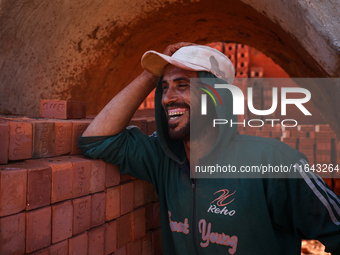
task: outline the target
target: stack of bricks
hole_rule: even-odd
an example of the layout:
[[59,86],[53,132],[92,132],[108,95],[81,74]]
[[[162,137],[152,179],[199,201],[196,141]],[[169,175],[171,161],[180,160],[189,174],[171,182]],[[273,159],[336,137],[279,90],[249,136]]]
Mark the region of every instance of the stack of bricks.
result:
[[[159,206],[159,202],[152,184],[126,175],[120,175],[117,167],[99,160],[88,159],[81,156],[77,142],[79,136],[90,122],[90,119],[70,119],[76,117],[81,118],[85,117],[85,108],[79,104],[67,101],[51,101],[42,102],[42,115],[46,118],[16,118],[2,117],[0,124],[0,192],[0,254],[41,254],[106,254],[161,254],[161,242]],[[144,131],[152,133],[155,127],[153,119],[141,120],[133,120],[135,125],[144,127]],[[78,110],[72,112],[70,108]],[[59,106],[61,102],[65,107]],[[44,109],[48,110],[47,114]]]
[[242,44],[238,44],[236,50],[236,78],[248,78],[249,68],[249,46],[247,46]]
[[259,66],[254,66],[250,67],[250,77],[253,78],[262,78],[263,76],[263,67]]
[[[280,125],[271,126],[271,125],[266,124],[261,127],[255,127],[238,125],[238,133],[240,134],[274,138],[282,141],[293,148],[305,154],[309,161],[309,165],[314,167],[315,171],[314,172],[321,176],[330,187],[340,196],[340,142],[336,139],[336,135],[328,125],[300,125],[293,127],[283,127],[282,130]],[[259,125],[262,123],[252,123],[252,125]]]
[[227,56],[235,67],[235,63],[236,44],[234,43],[215,42],[213,42],[213,43],[209,43],[205,45],[208,46],[220,51],[221,52]]
[[154,109],[155,107],[154,101],[155,95],[155,88],[147,97],[139,107],[138,110],[147,109]]
[[[314,152],[315,148],[315,125],[301,125],[299,126],[298,127],[298,132],[300,131],[300,134],[302,134],[299,138],[298,150],[307,156],[308,160],[309,160],[310,164],[315,164],[315,156]],[[299,133],[295,134],[299,135]]]

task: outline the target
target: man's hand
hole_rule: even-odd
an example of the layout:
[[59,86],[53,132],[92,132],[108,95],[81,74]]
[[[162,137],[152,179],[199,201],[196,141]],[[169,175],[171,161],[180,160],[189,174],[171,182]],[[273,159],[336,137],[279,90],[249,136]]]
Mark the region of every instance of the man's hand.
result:
[[[145,71],[132,82],[115,97],[111,100],[97,116],[83,134],[82,136],[108,136],[115,135],[121,132],[125,129],[133,115],[143,101],[155,87],[159,78]],[[184,46],[196,45],[192,43],[182,42],[168,46],[163,53],[170,56],[180,48]]]
[[164,54],[170,56],[172,56],[176,51],[182,47],[187,46],[197,45],[197,44],[186,42],[181,42],[179,43],[173,44],[168,46],[163,53]]

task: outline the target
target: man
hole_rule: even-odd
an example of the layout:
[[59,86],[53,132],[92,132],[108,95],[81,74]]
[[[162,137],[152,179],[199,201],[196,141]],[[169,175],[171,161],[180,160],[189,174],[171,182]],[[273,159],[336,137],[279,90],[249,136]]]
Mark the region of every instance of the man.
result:
[[[179,43],[168,47],[163,54],[150,51],[143,55],[142,64],[146,70],[111,101],[99,114],[80,138],[79,143],[85,156],[102,159],[113,164],[119,165],[121,173],[130,175],[153,183],[160,199],[163,254],[289,254],[301,254],[301,239],[318,239],[326,245],[326,249],[334,254],[340,254],[340,200],[325,184],[321,179],[315,175],[297,172],[298,178],[291,179],[273,178],[218,178],[214,179],[202,178],[190,178],[190,171],[195,174],[194,166],[208,162],[218,163],[224,165],[228,164],[239,167],[243,165],[278,164],[298,166],[307,162],[305,156],[277,140],[246,136],[237,136],[235,127],[219,127],[218,132],[201,132],[199,137],[193,137],[190,128],[192,121],[189,117],[196,115],[197,102],[190,102],[191,78],[199,78],[199,84],[210,86],[226,83],[232,84],[234,77],[234,69],[229,59],[217,50],[204,46]],[[134,112],[153,88],[158,79],[155,97],[155,106],[157,133],[150,137],[143,135],[138,128],[126,128]],[[222,110],[216,109],[215,114],[219,117],[232,118],[232,97],[227,93],[222,99],[226,104]]]

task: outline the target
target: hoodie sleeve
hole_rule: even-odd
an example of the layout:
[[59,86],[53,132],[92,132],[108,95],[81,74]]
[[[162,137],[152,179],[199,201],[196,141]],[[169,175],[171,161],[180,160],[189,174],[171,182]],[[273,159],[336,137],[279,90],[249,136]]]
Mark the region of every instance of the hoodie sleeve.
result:
[[137,127],[129,128],[129,127],[119,134],[114,136],[98,137],[79,137],[79,146],[81,149],[84,156],[95,159],[101,159],[114,165],[118,165],[121,174],[128,174],[136,178],[148,181],[154,184],[158,174],[157,174],[162,156],[162,151],[158,144],[157,137],[150,137],[142,133]]
[[313,173],[301,172],[301,178],[289,179],[268,179],[264,181],[267,183],[266,188],[268,207],[274,226],[283,231],[300,239],[315,239],[321,241],[326,247],[326,251],[334,255],[340,255],[340,198],[332,192],[325,182],[317,175]]

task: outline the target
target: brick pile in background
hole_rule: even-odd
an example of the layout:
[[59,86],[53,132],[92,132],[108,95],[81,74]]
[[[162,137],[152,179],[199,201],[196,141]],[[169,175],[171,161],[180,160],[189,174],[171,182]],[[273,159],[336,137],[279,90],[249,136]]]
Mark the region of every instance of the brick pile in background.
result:
[[[51,119],[59,116],[66,118],[78,116],[83,117],[85,108],[68,102],[61,102],[65,107],[51,107],[65,112],[63,116],[59,110],[58,116],[50,110],[48,118],[1,117],[0,126],[0,163],[0,250],[0,255],[13,254],[106,254],[134,254],[161,254],[161,241],[159,203],[153,185],[145,181],[135,179],[127,175],[120,175],[117,166],[113,166],[102,161],[84,158],[80,153],[77,143],[78,138],[90,123],[91,119],[65,120]],[[155,129],[154,119],[138,117],[130,122],[143,129],[145,133],[152,133]],[[59,105],[54,99],[47,105]],[[82,113],[75,112],[75,108]],[[2,153],[8,149],[9,153]]]
[[[241,134],[257,136],[274,138],[282,141],[290,146],[306,155],[309,161],[310,165],[315,165],[320,164],[322,171],[332,164],[335,169],[336,165],[340,168],[340,142],[338,140],[335,134],[329,126],[330,125],[299,125],[295,127],[287,127],[283,128],[279,125],[274,125],[274,128],[270,125],[264,125],[261,127],[253,127],[238,125],[238,133]],[[339,172],[335,171],[334,172],[326,171],[317,172],[334,191],[340,196],[340,169]]]

